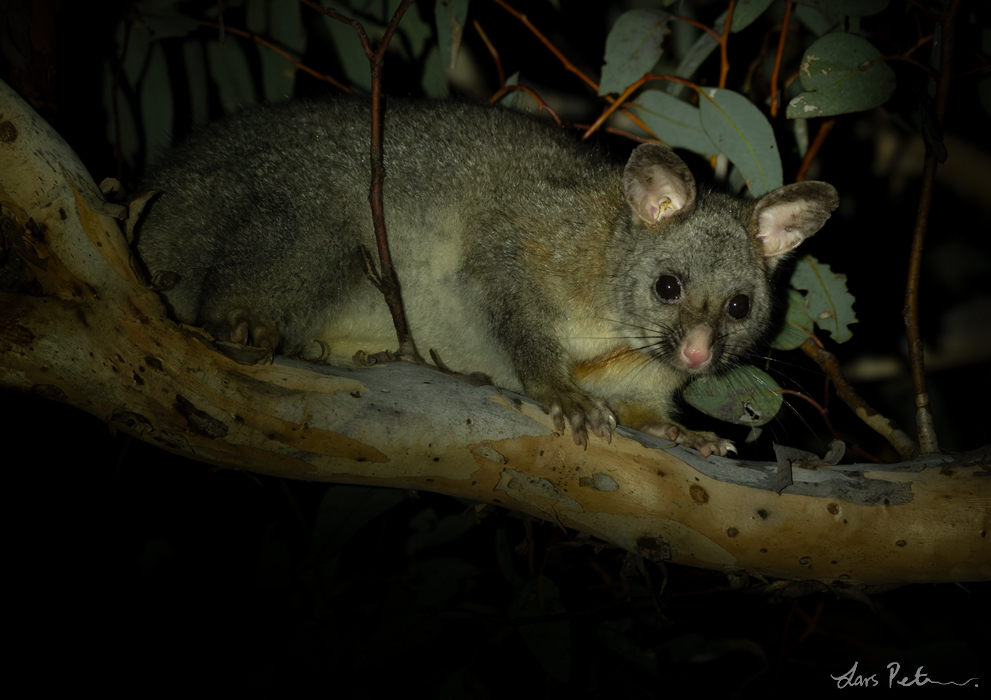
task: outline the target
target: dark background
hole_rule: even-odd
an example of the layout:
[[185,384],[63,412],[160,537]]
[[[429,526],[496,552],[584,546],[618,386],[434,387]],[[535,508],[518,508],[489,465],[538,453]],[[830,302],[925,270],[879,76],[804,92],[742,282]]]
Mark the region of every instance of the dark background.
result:
[[[988,583],[909,586],[871,596],[871,605],[823,593],[779,601],[756,579],[735,591],[719,573],[648,565],[649,579],[621,574],[626,553],[574,545],[575,534],[490,509],[481,519],[464,503],[432,493],[406,498],[358,529],[336,557],[324,551],[329,535],[319,527],[337,487],[211,469],[117,434],[89,414],[31,395],[0,393],[7,447],[1,460],[11,477],[13,613],[14,669],[30,673],[39,684],[138,688],[199,680],[274,690],[319,683],[329,692],[407,692],[473,697],[570,693],[656,697],[684,688],[750,696],[774,690],[826,693],[852,665],[887,686],[886,663],[897,662],[909,677],[919,665],[934,679],[958,681],[989,674]],[[825,230],[803,247],[848,276],[860,321],[851,342],[830,348],[850,367],[867,357],[904,358],[902,308],[910,238],[919,188],[918,175],[879,169],[874,146],[886,136],[907,150],[912,141],[912,85],[925,85],[909,66],[894,62],[900,87],[881,120],[877,114],[841,116],[820,156],[815,177],[836,184],[843,204]],[[127,3],[6,2],[0,12],[33,8],[37,53],[27,74],[0,58],[0,75],[26,96],[76,150],[97,181],[118,172],[102,100],[105,61],[115,60],[114,32]],[[974,300],[987,299],[989,204],[973,183],[991,181],[987,169],[941,178],[931,212],[922,294],[924,335],[935,352],[955,341],[949,311],[961,309],[963,328],[986,333],[991,321]],[[968,360],[931,373],[929,388],[942,447],[961,451],[987,444],[989,377],[986,349],[969,347]],[[498,44],[508,73],[520,69],[533,85],[579,94],[583,88],[495,3],[475,0],[470,11]],[[527,3],[528,16],[587,73],[597,74],[607,29],[602,3],[565,1],[560,15],[543,3]],[[977,101],[976,74],[956,80],[944,128],[970,151],[989,154],[988,116]],[[507,615],[522,600],[521,586],[540,575],[560,588],[560,612],[534,621],[545,636],[540,644]],[[904,370],[857,385],[868,401],[912,430],[911,389]],[[799,401],[768,429],[772,439],[822,452],[822,420]],[[901,8],[864,23],[883,53],[899,53],[914,41],[918,13]],[[975,53],[987,16],[961,13],[958,73],[981,64]],[[833,400],[833,419],[846,439],[882,456],[885,446]],[[790,352],[786,374],[794,384],[821,400],[822,378],[816,367]],[[761,31],[733,37],[729,88],[759,49]],[[385,69],[387,93],[417,94],[416,69],[393,61]],[[335,57],[324,48],[312,47],[303,62],[335,75]],[[492,66],[473,31],[465,38],[483,68]],[[300,76],[297,93],[317,95],[327,88]],[[710,23],[723,5],[699,3],[699,18]],[[552,655],[570,644],[570,672]],[[784,152],[785,173],[794,173],[799,157]],[[767,436],[750,456],[770,458]],[[183,9],[193,16],[211,4],[192,2]],[[138,173],[123,169],[124,184],[132,187]],[[236,7],[226,21],[237,26]]]

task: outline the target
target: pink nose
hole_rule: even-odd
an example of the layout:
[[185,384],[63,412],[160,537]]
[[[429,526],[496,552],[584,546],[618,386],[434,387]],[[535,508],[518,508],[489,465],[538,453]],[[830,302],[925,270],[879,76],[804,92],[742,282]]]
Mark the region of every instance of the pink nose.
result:
[[710,354],[707,348],[697,347],[695,348],[688,348],[683,351],[683,355],[686,365],[692,369],[700,369],[706,365],[710,358]]

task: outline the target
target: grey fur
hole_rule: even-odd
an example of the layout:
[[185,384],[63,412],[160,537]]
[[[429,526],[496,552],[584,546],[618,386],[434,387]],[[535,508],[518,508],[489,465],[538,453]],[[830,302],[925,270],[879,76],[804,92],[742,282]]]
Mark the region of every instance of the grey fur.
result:
[[[497,384],[523,391],[546,404],[562,429],[566,420],[582,443],[587,423],[597,435],[607,435],[617,420],[712,451],[725,452],[726,442],[673,423],[673,396],[694,374],[729,366],[755,346],[767,329],[771,310],[771,276],[778,257],[766,257],[763,235],[793,246],[819,228],[836,205],[835,189],[824,183],[805,183],[776,191],[758,202],[696,190],[689,171],[667,147],[641,146],[627,168],[567,132],[524,114],[457,102],[413,102],[389,99],[385,111],[385,209],[388,232],[414,338],[421,350],[432,347],[453,370],[487,372]],[[219,338],[241,340],[244,327],[259,341],[284,351],[321,337],[338,356],[396,346],[382,297],[364,277],[358,246],[375,250],[369,204],[369,107],[360,99],[336,98],[253,109],[208,127],[170,152],[148,176],[144,186],[162,192],[137,230],[137,249],[149,272],[171,271],[181,279],[165,296],[178,320],[207,326]],[[676,275],[683,293],[676,301],[661,301],[653,286],[661,275]],[[740,320],[727,315],[727,303],[742,293],[751,299],[749,314]],[[679,353],[687,348],[712,355],[705,367],[687,368]]]

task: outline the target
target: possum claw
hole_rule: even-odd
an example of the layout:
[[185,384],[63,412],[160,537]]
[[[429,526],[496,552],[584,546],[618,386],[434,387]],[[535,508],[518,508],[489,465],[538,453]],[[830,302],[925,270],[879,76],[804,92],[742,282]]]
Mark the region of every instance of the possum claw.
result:
[[610,442],[616,426],[616,418],[605,402],[577,389],[568,389],[558,391],[544,401],[553,420],[556,430],[563,432],[566,426],[570,429],[575,444],[587,449],[588,443],[588,429],[597,437],[605,438]]
[[731,451],[737,455],[737,449],[731,441],[721,438],[713,432],[699,431],[691,431],[675,423],[662,423],[639,427],[641,431],[680,444],[695,448],[704,458],[714,454],[725,457]]

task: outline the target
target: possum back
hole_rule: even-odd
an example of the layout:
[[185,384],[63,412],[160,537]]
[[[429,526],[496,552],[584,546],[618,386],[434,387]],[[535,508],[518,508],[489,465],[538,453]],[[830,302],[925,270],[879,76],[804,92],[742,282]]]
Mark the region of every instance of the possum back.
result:
[[[202,324],[222,338],[235,310],[249,308],[253,317],[273,321],[283,350],[315,337],[343,304],[374,315],[376,328],[391,326],[382,298],[364,279],[358,246],[375,250],[368,197],[370,178],[370,113],[366,101],[335,97],[324,101],[296,102],[249,110],[207,127],[167,154],[147,175],[142,189],[160,192],[137,231],[137,249],[149,273],[170,270],[182,278],[165,296],[175,316],[183,322]],[[390,99],[385,110],[385,208],[390,244],[406,294],[432,297],[406,306],[451,307],[450,295],[485,294],[464,278],[465,249],[470,248],[477,260],[506,253],[492,241],[492,229],[510,225],[523,200],[540,203],[545,219],[583,216],[610,219],[574,192],[611,186],[617,202],[617,166],[564,132],[525,115],[499,109],[447,101],[415,103]],[[433,336],[429,314],[419,325],[418,338]],[[436,281],[436,294],[414,281],[424,276]],[[532,214],[517,216],[519,227],[536,227]],[[402,268],[421,268],[405,276]]]

